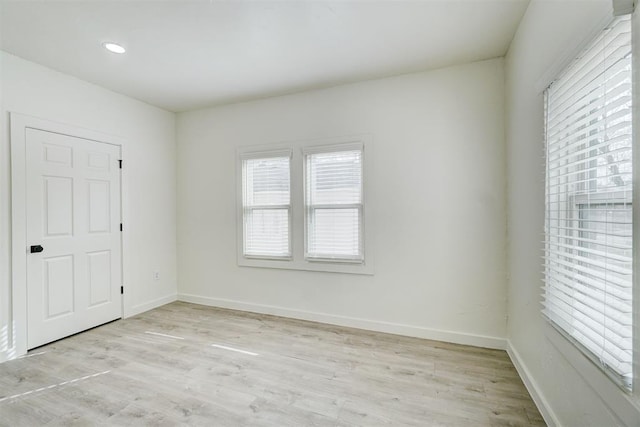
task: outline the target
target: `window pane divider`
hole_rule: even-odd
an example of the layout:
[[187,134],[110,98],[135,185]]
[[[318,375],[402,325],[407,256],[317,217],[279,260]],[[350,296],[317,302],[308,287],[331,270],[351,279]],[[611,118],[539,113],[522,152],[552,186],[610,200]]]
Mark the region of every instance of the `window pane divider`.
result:
[[244,210],[277,210],[290,209],[292,205],[288,204],[285,204],[281,205],[253,205],[245,206]]
[[310,209],[361,209],[363,205],[362,203],[356,203],[354,204],[312,204],[306,205]]

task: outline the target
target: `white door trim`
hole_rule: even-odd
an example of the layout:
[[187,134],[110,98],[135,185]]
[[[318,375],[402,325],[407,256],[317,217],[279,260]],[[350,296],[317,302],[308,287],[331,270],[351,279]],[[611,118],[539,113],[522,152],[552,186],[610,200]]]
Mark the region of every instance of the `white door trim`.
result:
[[[12,208],[11,231],[11,256],[12,278],[11,290],[12,310],[10,317],[9,343],[8,348],[14,349],[11,356],[16,357],[26,354],[27,350],[27,276],[26,272],[27,258],[26,212],[26,129],[29,128],[106,143],[119,146],[121,151],[121,157],[125,159],[125,140],[119,137],[67,124],[59,123],[26,115],[10,112],[11,165],[11,204]],[[121,219],[126,228],[127,209],[128,203],[125,166],[121,172]],[[122,282],[124,287],[126,266],[127,233],[123,231],[122,240]],[[123,318],[128,311],[132,299],[126,291],[122,297],[122,312]]]

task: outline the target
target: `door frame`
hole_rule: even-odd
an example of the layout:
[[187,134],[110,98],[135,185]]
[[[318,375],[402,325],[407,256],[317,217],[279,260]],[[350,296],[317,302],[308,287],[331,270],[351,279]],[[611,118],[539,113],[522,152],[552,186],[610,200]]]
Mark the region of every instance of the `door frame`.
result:
[[[27,317],[27,244],[26,213],[26,129],[33,129],[115,145],[120,147],[121,159],[125,158],[125,140],[120,137],[99,132],[73,125],[55,122],[23,114],[10,112],[11,186],[11,273],[12,281],[10,289],[11,295],[11,312],[9,318],[12,325],[9,331],[9,348],[13,347],[16,351],[12,356],[17,357],[27,353],[27,336],[28,332]],[[120,197],[121,222],[126,223],[128,208],[127,199],[127,179],[126,168],[121,168]],[[125,270],[126,263],[125,250],[129,247],[127,240],[128,233],[122,232],[121,237],[121,264],[122,286],[125,286],[126,279]],[[129,293],[121,294],[121,314],[124,318],[131,300]]]

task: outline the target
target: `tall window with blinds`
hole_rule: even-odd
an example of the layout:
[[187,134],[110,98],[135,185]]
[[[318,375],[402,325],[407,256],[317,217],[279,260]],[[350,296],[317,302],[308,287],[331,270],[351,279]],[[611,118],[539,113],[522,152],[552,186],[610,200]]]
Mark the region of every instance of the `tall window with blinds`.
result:
[[309,260],[324,260],[350,262],[362,262],[364,258],[363,251],[363,186],[362,145],[349,147],[344,146],[339,149],[325,148],[319,151],[311,149],[305,152],[305,258]]
[[544,314],[560,331],[622,387],[630,390],[632,383],[632,97],[631,25],[629,18],[619,18],[606,28],[546,90],[546,194]]
[[290,231],[291,217],[290,152],[263,154],[242,159],[242,190],[244,239],[243,240],[243,252],[245,257],[284,259],[291,257],[291,244]]

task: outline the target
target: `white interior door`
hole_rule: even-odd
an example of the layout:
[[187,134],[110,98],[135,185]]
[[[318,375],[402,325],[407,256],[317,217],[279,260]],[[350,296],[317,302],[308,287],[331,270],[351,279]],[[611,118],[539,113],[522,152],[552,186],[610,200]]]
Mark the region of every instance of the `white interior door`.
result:
[[27,284],[28,348],[32,348],[122,317],[121,288],[122,283],[120,185],[120,146],[33,129],[26,129],[26,174]]

